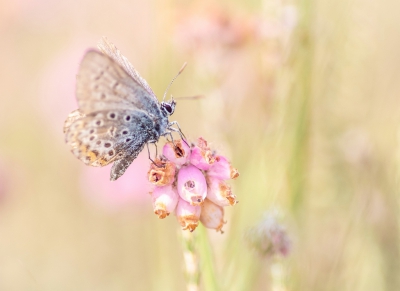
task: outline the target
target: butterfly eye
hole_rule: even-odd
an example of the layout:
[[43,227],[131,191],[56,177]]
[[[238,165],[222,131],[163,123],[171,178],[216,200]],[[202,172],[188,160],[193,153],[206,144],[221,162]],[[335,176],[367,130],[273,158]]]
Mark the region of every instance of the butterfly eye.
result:
[[171,114],[173,110],[171,106],[168,104],[164,104],[164,107],[169,114]]

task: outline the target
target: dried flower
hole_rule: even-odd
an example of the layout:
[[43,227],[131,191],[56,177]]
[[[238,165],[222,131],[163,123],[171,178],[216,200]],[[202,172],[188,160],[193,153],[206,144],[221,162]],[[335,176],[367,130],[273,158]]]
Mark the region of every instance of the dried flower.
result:
[[171,162],[167,161],[164,161],[160,159],[156,159],[155,163],[151,163],[150,169],[148,173],[149,181],[155,185],[158,186],[163,186],[171,184],[174,180],[175,176],[175,164]]
[[201,210],[201,206],[194,206],[182,199],[179,199],[178,204],[176,208],[176,215],[180,224],[181,225],[183,230],[187,230],[194,231],[197,227],[199,222]]
[[168,142],[163,148],[163,156],[152,164],[148,173],[148,180],[156,186],[152,194],[154,210],[157,215],[161,218],[166,218],[175,208],[175,213],[183,229],[193,231],[197,226],[200,220],[207,228],[215,229],[222,232],[222,227],[224,223],[224,214],[223,207],[237,204],[236,198],[226,180],[235,178],[239,176],[238,171],[230,165],[229,161],[224,156],[218,155],[210,149],[205,139],[199,137],[198,142],[190,147],[185,141],[180,140],[172,142]]

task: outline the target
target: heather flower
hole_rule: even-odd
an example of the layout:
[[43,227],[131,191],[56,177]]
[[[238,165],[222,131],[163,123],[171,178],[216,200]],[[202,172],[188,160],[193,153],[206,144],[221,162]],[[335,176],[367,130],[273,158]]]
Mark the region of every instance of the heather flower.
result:
[[163,148],[163,154],[166,159],[174,163],[179,166],[185,164],[190,157],[191,151],[189,146],[184,141],[180,140],[178,140],[178,141],[166,143]]
[[175,164],[171,162],[162,160],[160,159],[156,159],[156,160],[153,164],[152,162],[150,169],[148,173],[149,181],[155,185],[158,186],[163,186],[171,184],[174,180],[175,174]]
[[165,218],[174,210],[179,222],[184,230],[194,231],[201,220],[205,227],[221,231],[224,224],[224,212],[223,207],[235,205],[237,202],[236,198],[226,180],[235,178],[239,176],[238,171],[232,167],[227,158],[212,151],[205,139],[199,138],[196,144],[189,147],[187,141],[180,140],[172,142],[168,142],[163,148],[163,156],[151,164],[148,174],[148,179],[152,184],[156,186],[152,193],[153,203],[155,213],[161,218]]
[[172,187],[172,185],[166,185],[168,186],[156,187],[152,193],[152,196],[154,212],[160,219],[166,218],[170,213],[174,211],[176,207],[178,202],[179,196],[175,188]]
[[211,166],[208,172],[207,173],[208,176],[217,178],[223,180],[234,179],[238,177],[239,175],[239,171],[238,173],[237,169],[233,168],[228,160],[224,156],[220,156],[220,155],[215,157],[215,161]]
[[194,206],[182,199],[179,199],[176,209],[176,215],[178,219],[178,221],[182,227],[183,230],[187,230],[194,231],[197,227],[199,222],[201,211],[201,207],[199,206]]
[[203,225],[208,228],[215,229],[220,232],[223,233],[222,228],[225,223],[223,218],[224,216],[224,208],[214,203],[210,200],[209,199],[205,199],[203,204],[201,206],[201,211],[200,220]]
[[207,143],[204,139],[200,138],[198,142],[198,146],[195,146],[192,148],[190,160],[191,164],[202,170],[209,170],[211,166],[215,161],[215,157],[210,149],[207,145]]
[[222,206],[232,206],[239,202],[236,200],[236,196],[232,193],[231,189],[232,188],[223,181],[217,178],[211,177],[208,178],[208,183],[207,198],[209,199],[216,204]]
[[196,167],[191,165],[192,166],[185,166],[181,168],[178,174],[177,185],[178,192],[180,197],[184,200],[188,202],[192,205],[201,205],[203,202],[207,194],[207,185],[206,180],[202,172]]

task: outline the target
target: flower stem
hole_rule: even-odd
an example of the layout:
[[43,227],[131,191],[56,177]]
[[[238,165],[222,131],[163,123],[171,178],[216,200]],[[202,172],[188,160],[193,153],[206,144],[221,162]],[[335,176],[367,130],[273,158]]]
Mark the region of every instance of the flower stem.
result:
[[214,259],[207,232],[206,228],[200,224],[198,228],[197,227],[198,235],[199,250],[201,261],[201,266],[202,274],[204,285],[204,290],[216,291],[220,290],[218,282],[216,278],[216,272],[214,264]]
[[189,291],[199,291],[200,273],[199,269],[198,256],[196,250],[196,234],[191,232],[183,230],[182,229],[181,234],[183,249],[183,256],[184,260],[186,277],[187,289]]

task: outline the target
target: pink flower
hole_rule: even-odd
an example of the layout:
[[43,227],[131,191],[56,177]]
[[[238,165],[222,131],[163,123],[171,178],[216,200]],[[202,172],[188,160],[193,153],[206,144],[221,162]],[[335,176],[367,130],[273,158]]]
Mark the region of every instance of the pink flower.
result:
[[179,196],[175,188],[174,188],[170,185],[166,186],[160,187],[156,187],[152,193],[152,196],[154,212],[160,219],[167,217],[170,213],[174,211],[176,207],[178,202]]
[[202,170],[208,170],[215,161],[215,157],[210,149],[207,145],[207,143],[203,138],[199,138],[198,142],[198,146],[194,146],[191,151],[190,163]]
[[179,222],[182,227],[183,230],[187,230],[194,231],[197,227],[199,222],[201,210],[201,206],[194,206],[182,199],[179,199],[178,204],[176,208],[176,215]]
[[211,166],[206,175],[223,180],[234,179],[238,177],[239,175],[239,171],[238,173],[237,169],[233,168],[228,160],[223,156],[215,156],[215,161]]
[[239,202],[236,200],[236,196],[232,193],[231,188],[231,187],[221,180],[213,177],[209,177],[208,179],[208,183],[207,198],[209,199],[216,204],[222,206],[232,206],[234,205]]
[[178,192],[181,198],[186,201],[193,205],[201,205],[203,202],[207,194],[207,185],[206,180],[202,172],[197,168],[193,166],[185,166],[180,169],[178,175],[177,184]]
[[186,163],[190,157],[191,151],[190,147],[183,141],[182,140],[178,140],[178,141],[166,143],[163,148],[163,154],[167,160],[168,160],[174,163],[179,166],[180,166]]
[[201,211],[200,220],[203,225],[208,228],[213,229],[222,233],[223,233],[222,228],[225,223],[223,218],[224,216],[224,211],[223,207],[219,206],[207,199],[206,198],[201,206]]

